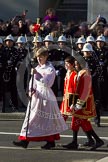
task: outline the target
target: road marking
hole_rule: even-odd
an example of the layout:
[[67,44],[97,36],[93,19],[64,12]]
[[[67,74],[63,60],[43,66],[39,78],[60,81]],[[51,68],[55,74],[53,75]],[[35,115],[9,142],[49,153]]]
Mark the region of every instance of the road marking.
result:
[[[17,133],[7,132],[0,132],[0,135],[19,135],[21,133]],[[72,138],[74,136],[70,135],[60,135],[60,137],[67,138]],[[105,140],[108,140],[108,137],[99,137]],[[78,136],[78,138],[88,138],[85,136]]]
[[14,147],[4,146],[0,146],[0,149],[12,149],[17,150],[15,149],[24,150],[24,148],[20,147]]
[[[61,137],[68,138],[72,138],[74,136],[70,135],[60,135]],[[78,138],[87,138],[87,136],[78,136]],[[108,137],[99,137],[102,139],[108,140]]]
[[[108,123],[101,122],[101,124],[100,122],[101,126],[105,126],[103,125],[107,126],[108,124]],[[67,124],[71,124],[71,121],[66,121]],[[90,123],[93,125],[95,125],[95,123],[93,122]]]
[[7,132],[0,132],[0,135],[19,135],[19,133],[15,133]]

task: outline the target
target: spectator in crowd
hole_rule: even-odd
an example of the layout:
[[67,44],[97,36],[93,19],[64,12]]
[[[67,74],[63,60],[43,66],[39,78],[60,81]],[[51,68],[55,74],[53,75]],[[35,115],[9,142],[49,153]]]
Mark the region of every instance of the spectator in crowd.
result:
[[46,11],[46,15],[43,20],[45,22],[47,20],[51,21],[53,24],[53,22],[57,22],[58,20],[58,18],[56,14],[55,15],[55,10],[52,8],[48,8]]
[[18,22],[19,31],[19,35],[23,35],[23,37],[26,33],[27,35],[27,24],[26,23],[22,21],[22,20],[21,18]]
[[105,36],[106,44],[107,47],[108,45],[108,27],[107,25],[104,29],[103,35]]
[[20,35],[19,30],[18,24],[13,24],[11,28],[10,34],[13,36],[19,36]]
[[[43,19],[43,22],[45,23],[43,23],[45,35],[48,35],[50,33],[54,31],[55,31],[56,35],[58,30],[61,31],[59,29],[61,25],[59,21],[58,22],[58,18],[54,9],[52,8],[48,8],[46,11],[46,15]],[[49,33],[48,32],[49,30]]]
[[27,36],[35,36],[34,28],[34,24],[33,23],[29,25],[28,29]]
[[67,38],[70,34],[72,37],[79,37],[80,36],[80,32],[79,27],[76,23],[75,25],[75,22],[71,21],[69,22],[68,23],[64,29],[63,30],[63,34],[66,35]]
[[104,28],[107,24],[107,22],[105,18],[100,16],[101,15],[98,15],[95,22],[92,23],[92,25],[89,25],[89,29],[91,33],[95,38],[100,35],[103,34],[104,30]]
[[44,28],[43,32],[42,30],[42,35],[44,35],[44,37],[50,33],[51,33],[52,29],[52,25],[50,20],[46,20],[45,23],[42,24]]
[[6,36],[10,34],[10,26],[8,26],[8,22],[3,22],[0,26],[0,36]]
[[85,37],[89,35],[90,33],[90,31],[88,27],[88,23],[86,22],[82,22],[79,24],[80,34],[85,36]]

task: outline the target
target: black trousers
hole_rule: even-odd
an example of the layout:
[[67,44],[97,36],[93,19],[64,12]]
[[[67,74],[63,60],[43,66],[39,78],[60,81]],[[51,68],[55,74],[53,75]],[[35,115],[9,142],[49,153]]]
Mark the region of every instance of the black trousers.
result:
[[6,109],[6,101],[7,103],[6,98],[6,93],[9,92],[10,93],[10,97],[11,103],[12,108],[17,109],[18,109],[18,97],[16,96],[18,96],[17,92],[16,79],[15,77],[12,77],[9,82],[4,82],[3,80],[3,105],[2,112],[5,112],[6,111],[5,107]]

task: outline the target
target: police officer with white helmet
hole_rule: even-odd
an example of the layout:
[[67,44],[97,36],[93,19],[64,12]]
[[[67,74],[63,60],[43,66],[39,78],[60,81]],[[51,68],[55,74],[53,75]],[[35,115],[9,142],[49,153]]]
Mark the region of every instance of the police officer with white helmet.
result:
[[[12,111],[18,111],[18,105],[17,94],[16,79],[16,72],[15,68],[17,63],[18,55],[17,49],[14,46],[15,43],[14,38],[12,35],[9,35],[5,38],[4,43],[5,41],[5,46],[4,48],[5,52],[6,62],[3,75],[4,87],[4,93],[5,95],[6,91],[9,91],[11,95],[10,101],[10,105],[12,109]],[[5,111],[5,101],[3,104],[3,111]]]
[[59,37],[57,41],[60,48],[61,48],[65,47],[67,41],[65,36],[63,35],[59,36]]
[[16,42],[16,43],[20,43],[25,44],[26,42],[26,38],[23,36],[19,36]]
[[95,44],[95,40],[93,36],[91,35],[90,35],[86,38],[86,42],[89,43],[94,42]]
[[86,43],[90,43],[91,44],[94,51],[96,50],[96,42],[95,38],[91,35],[89,35],[86,39]]
[[[26,48],[26,44],[27,44],[25,36],[19,36],[16,42],[17,50],[18,55],[17,62],[15,69],[16,69],[16,73],[18,74],[19,78],[20,81],[20,76],[21,78],[22,74],[18,73],[18,71],[22,64],[26,66],[28,66],[26,64],[26,60],[24,63],[24,60],[26,57],[28,53],[28,50]],[[23,82],[24,85],[23,86],[25,90],[26,93],[27,83],[27,70],[26,68],[23,78],[24,76],[24,84]],[[21,101],[22,105],[23,108],[24,106],[24,105]]]
[[4,100],[3,99],[3,76],[2,78],[3,74],[3,73],[5,65],[6,59],[5,55],[3,41],[1,37],[0,40],[0,101]]
[[42,47],[43,43],[41,36],[37,35],[39,36],[36,36],[34,37],[32,42],[33,44],[33,49]]
[[98,55],[99,62],[101,69],[101,77],[99,81],[101,96],[101,101],[102,109],[107,110],[108,110],[107,105],[108,107],[108,103],[107,100],[108,100],[107,96],[108,88],[108,83],[107,85],[108,81],[108,70],[107,72],[108,66],[108,47],[106,46],[106,42],[105,38],[103,34],[102,34],[98,36],[96,40],[96,47],[97,45],[96,51],[97,57]]
[[83,56],[82,50],[84,45],[86,42],[85,38],[83,37],[85,36],[80,36],[82,37],[79,37],[76,43],[76,52]]
[[[24,61],[23,60],[26,56],[28,52],[26,48],[26,38],[23,36],[19,36],[16,42],[18,55],[18,66],[19,66],[20,63]],[[17,68],[18,68],[18,67],[17,67]]]
[[33,48],[32,46],[31,51],[32,55],[31,53],[32,56],[31,61],[31,65],[32,67],[37,66],[34,64],[37,64],[37,60],[35,55],[37,50],[43,46],[43,41],[41,36],[39,35],[37,35],[33,37],[33,42],[32,40]]
[[46,48],[49,48],[49,45],[52,45],[54,42],[54,40],[51,34],[47,35],[43,41]]

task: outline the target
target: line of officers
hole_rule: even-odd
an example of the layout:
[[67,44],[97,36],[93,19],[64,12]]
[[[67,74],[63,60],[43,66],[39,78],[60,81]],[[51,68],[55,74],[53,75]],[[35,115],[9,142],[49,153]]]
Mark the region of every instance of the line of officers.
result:
[[[95,119],[97,126],[100,126],[100,111],[103,110],[107,110],[107,104],[108,96],[107,98],[108,86],[108,48],[106,45],[106,41],[104,36],[102,35],[98,36],[95,41],[94,36],[90,35],[86,38],[85,39],[84,36],[79,37],[76,42],[71,44],[71,46],[68,46],[67,42],[67,38],[63,35],[59,36],[56,43],[55,42],[52,36],[49,34],[43,39],[39,36],[34,37],[32,43],[28,42],[26,37],[22,36],[18,37],[17,41],[15,41],[13,36],[12,35],[8,35],[4,40],[4,42],[0,37],[0,93],[0,100],[3,100],[3,112],[5,112],[5,95],[8,90],[10,93],[10,104],[12,108],[13,112],[14,111],[18,110],[18,96],[16,82],[17,71],[25,58],[28,57],[30,65],[29,68],[35,67],[37,63],[37,61],[35,55],[34,55],[37,50],[43,45],[47,47],[49,52],[49,59],[53,64],[56,70],[56,78],[54,84],[52,88],[56,96],[63,96],[63,92],[64,80],[66,72],[66,70],[64,67],[64,62],[65,58],[71,55],[72,55],[72,49],[74,50],[84,57],[86,61],[91,72],[94,96],[96,105],[97,115],[96,119]],[[26,92],[27,90],[27,70],[26,73],[24,81],[24,86]]]
[[[56,70],[58,76],[59,74],[59,70],[61,71],[60,74],[62,74],[63,78],[64,79],[66,71],[63,66],[65,58],[70,55],[71,50],[70,48],[66,46],[66,49],[59,49],[59,46],[53,44],[54,42],[53,38],[49,33],[44,39],[43,41],[40,36],[36,36],[34,37],[32,42],[28,41],[26,36],[19,36],[15,42],[15,38],[11,35],[9,35],[3,40],[4,39],[0,38],[0,101],[3,101],[2,113],[6,111],[6,105],[7,101],[5,100],[7,99],[6,95],[8,91],[10,93],[9,106],[11,107],[11,111],[18,111],[19,105],[18,106],[19,97],[17,88],[17,74],[21,64],[22,66],[26,58],[26,67],[24,75],[24,87],[23,85],[26,94],[27,94],[28,88],[28,83],[29,83],[28,79],[30,79],[30,75],[31,68],[33,68],[36,66],[37,62],[34,52],[38,50],[43,45],[47,47],[49,51],[49,61],[53,61],[54,66],[57,67],[58,70]],[[58,82],[56,78],[53,88],[55,94],[57,97],[58,89]],[[68,53],[64,51],[66,50],[70,50]],[[62,90],[63,88],[63,79],[62,81]],[[26,106],[23,102],[22,105],[22,106]],[[56,53],[57,51],[59,54],[59,55]],[[57,63],[54,62],[57,61]],[[24,74],[19,74],[22,75]],[[56,89],[55,87],[56,85]]]

